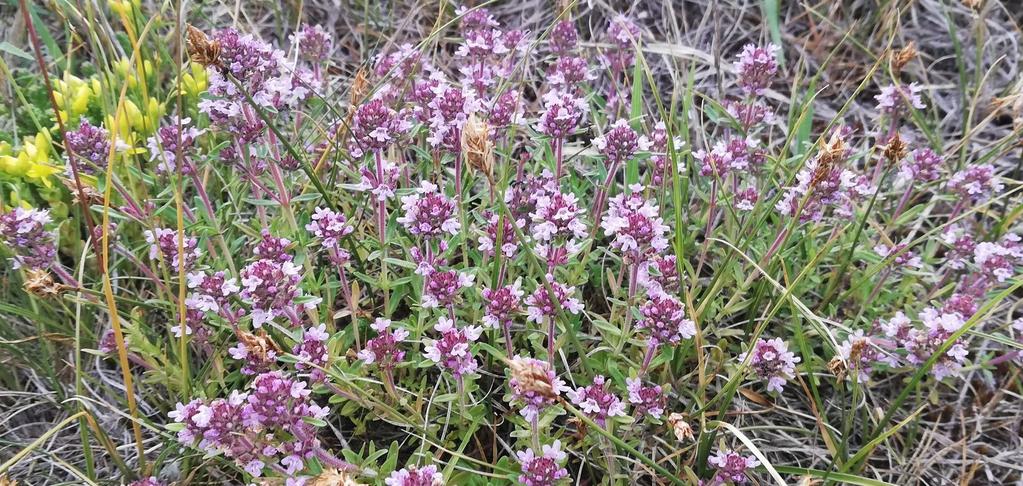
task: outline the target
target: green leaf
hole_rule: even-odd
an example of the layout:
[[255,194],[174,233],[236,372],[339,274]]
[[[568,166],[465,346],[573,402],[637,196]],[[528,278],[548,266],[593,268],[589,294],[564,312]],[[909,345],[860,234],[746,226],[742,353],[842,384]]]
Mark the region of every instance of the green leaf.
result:
[[5,41],[0,43],[0,52],[6,52],[20,58],[32,61],[33,57],[27,52],[11,44],[10,42]]
[[[764,19],[767,23],[771,38],[773,43],[779,46],[782,46],[782,40],[780,26],[779,0],[762,0],[761,8]],[[786,66],[783,52],[780,50],[776,53],[779,63],[782,67]]]

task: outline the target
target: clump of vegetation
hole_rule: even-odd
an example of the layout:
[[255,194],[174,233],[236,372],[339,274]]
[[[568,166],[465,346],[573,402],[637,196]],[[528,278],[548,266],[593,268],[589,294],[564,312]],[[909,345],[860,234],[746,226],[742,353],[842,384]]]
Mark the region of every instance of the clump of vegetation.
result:
[[[0,484],[27,483],[386,485],[623,483],[712,485],[784,483],[906,484],[929,474],[919,456],[932,449],[964,451],[957,481],[1013,482],[1020,472],[989,445],[1019,453],[1020,351],[1023,347],[1021,212],[1019,82],[1002,97],[996,111],[978,123],[979,84],[961,90],[969,118],[955,134],[948,128],[947,87],[928,82],[915,45],[874,47],[841,37],[828,54],[781,31],[776,2],[763,2],[773,41],[714,44],[715,56],[664,41],[648,25],[675,21],[645,17],[639,9],[610,13],[571,6],[550,12],[542,24],[518,25],[497,6],[441,6],[429,31],[358,52],[310,17],[285,35],[127,0],[60,9],[71,49],[61,50],[41,10],[23,2],[27,49],[3,44],[14,117],[0,144],[3,190],[0,229],[5,257],[0,353],[6,413]],[[834,81],[833,65],[867,53],[854,83]],[[965,414],[998,422],[991,436],[966,432]],[[835,28],[825,14],[807,10],[825,32]]]

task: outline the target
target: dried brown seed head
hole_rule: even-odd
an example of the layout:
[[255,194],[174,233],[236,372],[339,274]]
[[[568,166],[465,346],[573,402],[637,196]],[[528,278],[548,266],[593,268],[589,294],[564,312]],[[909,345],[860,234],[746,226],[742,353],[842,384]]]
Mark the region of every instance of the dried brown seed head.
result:
[[29,269],[26,273],[25,281],[23,286],[26,291],[41,298],[52,298],[60,295],[67,291],[70,287],[60,283],[55,282],[51,276],[47,271],[39,269]]
[[847,372],[847,366],[845,361],[839,356],[834,356],[829,362],[827,366],[830,372],[840,380],[844,379]]
[[265,330],[261,329],[255,334],[240,330],[236,332],[239,342],[245,345],[249,353],[253,353],[262,360],[265,360],[271,351],[275,353],[280,353],[280,349],[269,336]]
[[887,145],[885,145],[883,155],[891,164],[896,164],[905,156],[906,150],[906,145],[901,138],[897,131],[889,141]]
[[306,483],[309,486],[363,486],[363,484],[356,481],[349,473],[335,469],[325,469],[322,473]]
[[204,66],[212,66],[221,67],[220,56],[221,51],[219,41],[209,39],[206,34],[192,25],[187,25],[186,34],[188,53],[191,60]]
[[915,43],[911,41],[901,49],[892,54],[892,66],[895,72],[899,72],[911,61],[918,55]]
[[490,138],[490,131],[487,123],[472,113],[466,122],[461,132],[461,150],[469,166],[483,173],[489,181],[493,181],[493,172],[494,156],[493,151],[494,145]]
[[694,432],[692,428],[684,419],[684,415],[679,413],[673,413],[668,416],[667,422],[672,428],[673,433],[680,442],[688,442],[694,440]]
[[366,97],[370,87],[366,69],[364,68],[360,68],[353,77],[350,92],[350,104],[353,111]]
[[516,357],[507,361],[511,371],[512,379],[516,381],[518,388],[523,391],[530,391],[546,399],[553,400],[557,398],[557,393],[548,373],[547,363],[529,360],[520,357]]
[[69,191],[72,197],[73,204],[80,204],[80,196],[84,198],[87,205],[102,205],[104,200],[103,194],[93,187],[83,183],[81,185],[81,191],[73,179],[61,178],[60,181]]

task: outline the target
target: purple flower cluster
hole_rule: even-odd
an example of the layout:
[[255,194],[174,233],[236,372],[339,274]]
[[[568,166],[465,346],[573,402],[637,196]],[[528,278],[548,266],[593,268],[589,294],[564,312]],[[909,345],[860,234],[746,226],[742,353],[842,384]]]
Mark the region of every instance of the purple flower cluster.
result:
[[426,275],[425,284],[421,305],[425,308],[451,308],[455,303],[460,289],[472,287],[476,276],[469,274],[450,270],[448,271],[433,271]]
[[482,328],[475,326],[467,326],[463,328],[456,327],[454,321],[442,316],[433,328],[442,335],[438,340],[425,340],[424,356],[444,369],[448,369],[457,379],[472,373],[478,368],[478,364],[469,346],[478,339],[482,332]]
[[667,401],[667,397],[660,385],[644,386],[640,378],[626,378],[629,403],[633,405],[635,415],[639,417],[648,415],[655,419],[660,419],[664,412]]
[[[546,278],[553,292],[553,296],[549,293],[544,285],[538,285],[535,291],[524,300],[527,308],[528,321],[539,323],[547,317],[553,318],[557,313],[558,308],[565,310],[573,314],[577,314],[583,310],[583,305],[577,298],[573,297],[576,288],[555,281],[553,274],[547,274]],[[553,301],[557,299],[557,308]]]
[[561,443],[558,439],[551,444],[542,446],[539,455],[531,448],[516,452],[516,455],[521,465],[522,472],[518,478],[519,483],[528,486],[552,486],[569,476],[568,470],[561,465],[567,460],[567,454],[561,450]]
[[732,450],[719,450],[715,454],[707,459],[708,464],[716,468],[716,472],[711,482],[706,486],[712,486],[728,484],[745,484],[747,481],[747,471],[760,465],[760,462],[753,456],[744,456]]
[[250,392],[233,391],[230,397],[211,400],[194,399],[187,404],[180,404],[168,415],[180,425],[178,440],[185,445],[196,445],[209,454],[222,454],[232,459],[252,476],[261,477],[265,468],[279,466],[289,475],[295,475],[304,469],[308,459],[316,456],[320,448],[315,428],[309,421],[321,420],[329,411],[315,404],[310,397],[310,391],[304,381],[292,379],[278,371],[259,374],[253,381]]
[[634,157],[637,151],[645,151],[650,149],[651,143],[649,139],[636,133],[630,126],[627,120],[619,119],[608,127],[607,131],[601,136],[594,138],[592,143],[606,159],[609,167],[616,167]]
[[393,331],[389,330],[392,324],[389,319],[377,318],[371,326],[379,335],[367,341],[366,345],[358,354],[358,358],[368,365],[375,364],[382,369],[391,370],[404,360],[405,352],[400,348],[400,344],[409,337],[409,332],[402,328],[395,328]]
[[786,382],[794,377],[795,365],[802,360],[787,349],[788,345],[779,338],[767,339],[760,338],[754,345],[750,351],[742,353],[737,359],[741,362],[745,362],[749,357],[749,365],[760,379],[764,379],[768,381],[766,390],[781,393]]
[[620,398],[608,390],[605,377],[601,375],[596,375],[591,385],[570,390],[566,393],[573,403],[598,424],[604,427],[608,418],[619,416],[625,416],[625,405]]
[[482,323],[489,328],[510,327],[513,321],[513,316],[521,311],[523,292],[521,288],[521,278],[517,278],[512,284],[492,289],[487,288],[482,291],[485,309],[485,313],[482,319]]
[[637,327],[648,332],[648,346],[655,348],[663,344],[677,345],[684,339],[690,339],[696,334],[695,323],[685,317],[685,307],[683,303],[669,295],[655,295],[640,308],[642,318],[637,321]]
[[[893,341],[898,348],[906,352],[906,362],[917,367],[931,358],[941,345],[965,324],[963,316],[958,313],[948,313],[929,307],[920,312],[919,317],[923,324],[923,329],[913,326],[911,320],[899,311],[894,317],[886,322],[882,322],[882,327],[886,336]],[[936,379],[940,380],[958,373],[968,354],[964,340],[958,339],[935,363],[930,372]]]
[[277,317],[288,317],[292,323],[299,323],[300,319],[297,314],[297,305],[295,301],[301,294],[298,284],[301,279],[300,268],[289,261],[282,262],[270,259],[260,259],[244,267],[241,272],[241,298],[252,307],[252,325],[257,328]]
[[101,126],[97,127],[92,125],[89,120],[83,117],[77,129],[67,132],[65,140],[65,147],[77,157],[88,162],[88,164],[78,166],[86,174],[94,174],[98,170],[105,170],[110,154],[110,136],[108,131]]
[[44,228],[52,221],[48,210],[27,209],[21,207],[17,207],[12,210],[0,215],[0,239],[14,255],[10,260],[13,268],[48,269],[54,264],[57,252],[52,233]]
[[329,337],[324,323],[317,326],[311,326],[304,329],[302,341],[293,346],[292,353],[300,360],[294,365],[298,371],[308,371],[310,382],[320,382],[324,380],[326,375],[323,369],[327,367],[329,356],[326,344]]
[[300,57],[307,61],[314,63],[320,63],[326,61],[329,57],[333,48],[333,40],[330,34],[320,25],[316,25],[302,24],[300,30],[291,35],[291,39],[292,43],[297,46]]
[[660,216],[658,206],[651,200],[644,199],[642,185],[632,185],[630,194],[619,194],[611,199],[608,213],[600,223],[607,237],[613,238],[610,246],[620,252],[627,264],[634,264],[644,261],[653,254],[659,254],[667,248],[668,242],[665,236],[669,229]]
[[370,154],[379,154],[396,141],[411,128],[411,124],[405,116],[388,107],[384,100],[376,99],[359,106],[352,117],[350,124],[351,137],[348,148],[352,157],[357,158]]
[[442,473],[438,472],[437,466],[432,465],[428,465],[422,467],[410,466],[393,472],[384,481],[385,486],[443,486],[444,482]]
[[948,185],[949,189],[960,196],[976,202],[983,202],[1003,190],[1004,186],[995,174],[995,168],[989,164],[972,165],[952,175]]
[[179,261],[179,234],[175,229],[157,227],[152,230],[144,230],[144,236],[146,241],[150,246],[148,255],[150,259],[162,258],[169,266],[172,271],[177,272],[181,268],[182,262],[186,272],[190,270],[202,253],[198,248],[198,238],[185,236],[181,240],[184,257],[183,262]]
[[180,119],[175,117],[159,128],[154,135],[147,140],[147,145],[149,149],[151,160],[157,161],[156,172],[162,174],[173,174],[178,168],[178,164],[182,165],[181,170],[187,175],[194,169],[190,159],[194,156],[196,141],[204,131],[190,126],[191,118]]
[[438,191],[438,186],[424,180],[417,192],[402,198],[402,206],[405,214],[397,219],[398,223],[403,224],[412,235],[428,239],[440,237],[444,234],[455,235],[459,232],[461,226],[457,218],[457,209],[454,201]]
[[777,73],[778,69],[776,54],[781,48],[772,44],[763,47],[747,44],[739,55],[735,65],[738,75],[739,85],[748,96],[755,95],[762,95]]
[[518,246],[517,237],[515,229],[524,230],[526,223],[524,219],[520,219],[514,220],[509,217],[504,218],[503,225],[501,223],[501,218],[498,214],[488,211],[484,213],[486,224],[483,229],[484,234],[479,237],[478,251],[479,250],[492,258],[495,254],[495,246],[500,240],[501,244],[501,253],[504,258],[512,258],[516,253]]
[[892,115],[896,115],[901,114],[906,111],[911,107],[918,110],[924,109],[926,107],[920,95],[922,89],[916,82],[909,85],[890,85],[882,88],[880,93],[874,97],[877,102],[876,109],[883,114]]
[[329,257],[335,264],[342,265],[350,259],[350,253],[342,247],[341,240],[353,232],[355,228],[350,225],[344,214],[325,208],[317,207],[312,215],[311,220],[305,227],[313,236],[319,240],[319,245],[328,251]]

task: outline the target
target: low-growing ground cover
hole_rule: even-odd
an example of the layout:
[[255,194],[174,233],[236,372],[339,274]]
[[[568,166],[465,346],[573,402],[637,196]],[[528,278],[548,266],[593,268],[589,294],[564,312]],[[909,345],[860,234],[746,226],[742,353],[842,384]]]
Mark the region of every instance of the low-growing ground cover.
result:
[[425,4],[368,5],[328,6],[150,4],[127,0],[8,6],[19,20],[1,49],[8,97],[0,142],[2,274],[0,484],[527,484],[1011,484],[1021,480],[1020,350],[1023,344],[1020,166],[1023,111],[1016,23],[999,2],[796,5],[609,5]]

